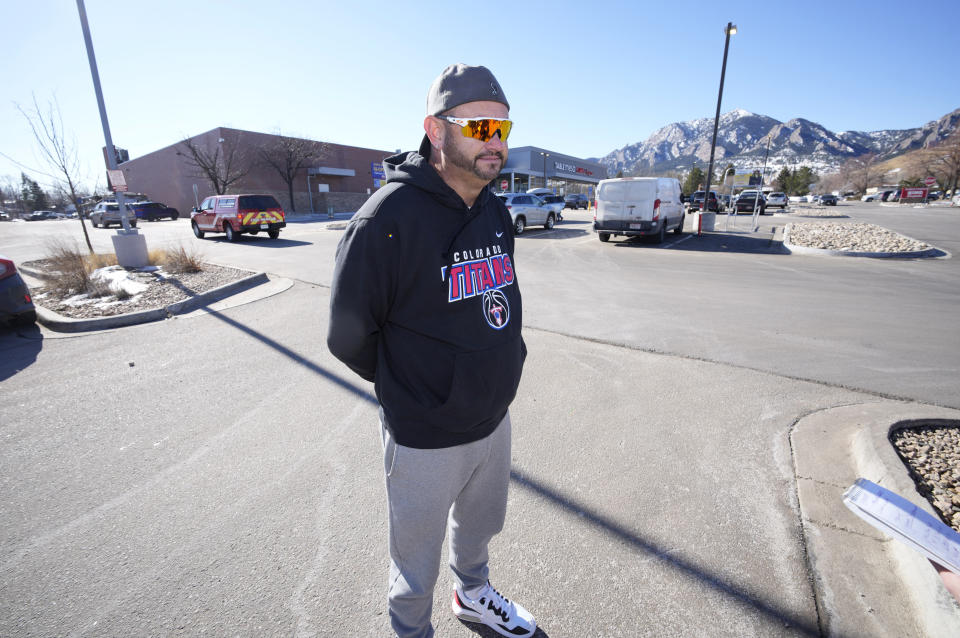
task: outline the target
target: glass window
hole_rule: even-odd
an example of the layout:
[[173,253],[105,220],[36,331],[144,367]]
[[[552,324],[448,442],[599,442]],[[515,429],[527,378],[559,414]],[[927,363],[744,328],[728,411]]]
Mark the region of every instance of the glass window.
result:
[[239,197],[239,208],[246,210],[254,209],[257,210],[262,210],[274,208],[280,208],[280,206],[274,197],[267,195],[250,195]]

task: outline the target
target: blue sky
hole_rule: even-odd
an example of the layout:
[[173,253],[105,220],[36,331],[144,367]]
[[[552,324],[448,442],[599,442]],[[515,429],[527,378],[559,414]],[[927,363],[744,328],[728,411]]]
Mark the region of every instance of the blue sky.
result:
[[[652,2],[381,2],[165,0],[85,0],[114,142],[136,157],[221,125],[263,132],[282,132],[326,141],[387,150],[415,148],[421,138],[427,86],[448,63],[484,64],[495,72],[511,103],[512,146],[537,145],[579,157],[601,156],[624,145],[641,141],[665,124],[714,115],[724,42],[723,27],[731,20],[739,29],[731,39],[722,111],[742,108],[784,121],[802,116],[835,131],[917,127],[960,107],[960,89],[953,69],[960,53],[955,0],[912,4],[907,18],[903,2]],[[76,139],[88,184],[102,174],[102,133],[75,0],[2,1],[0,150],[28,166],[38,165],[29,128],[15,106],[58,99],[66,131]],[[19,176],[20,168],[0,156],[0,176]]]

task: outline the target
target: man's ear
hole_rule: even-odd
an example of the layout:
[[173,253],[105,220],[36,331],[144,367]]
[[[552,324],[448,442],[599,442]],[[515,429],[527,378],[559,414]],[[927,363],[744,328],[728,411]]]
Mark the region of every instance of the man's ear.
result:
[[430,142],[432,147],[438,149],[442,148],[443,142],[443,136],[445,132],[442,123],[438,118],[430,116],[426,116],[423,123],[425,132]]

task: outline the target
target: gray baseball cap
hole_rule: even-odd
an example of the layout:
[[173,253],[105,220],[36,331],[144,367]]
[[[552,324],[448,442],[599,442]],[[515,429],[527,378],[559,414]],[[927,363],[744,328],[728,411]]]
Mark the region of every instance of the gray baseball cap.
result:
[[447,67],[433,82],[427,95],[427,115],[436,116],[461,104],[477,101],[493,101],[503,103],[509,110],[509,104],[500,85],[490,70],[482,66],[470,66],[459,63]]

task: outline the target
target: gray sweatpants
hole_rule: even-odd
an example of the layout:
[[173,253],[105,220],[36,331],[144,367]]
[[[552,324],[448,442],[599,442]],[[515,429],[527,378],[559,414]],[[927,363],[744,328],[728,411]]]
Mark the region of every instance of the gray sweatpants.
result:
[[383,425],[383,416],[380,412],[389,517],[389,552],[391,558],[388,599],[392,627],[399,638],[431,638],[434,634],[431,619],[434,588],[439,572],[442,545],[445,532],[449,530],[450,566],[458,582],[466,589],[483,585],[488,577],[488,542],[502,529],[505,517],[510,470],[511,444],[511,424],[508,412],[494,432],[482,440],[459,446],[437,449],[418,449],[397,445]]

